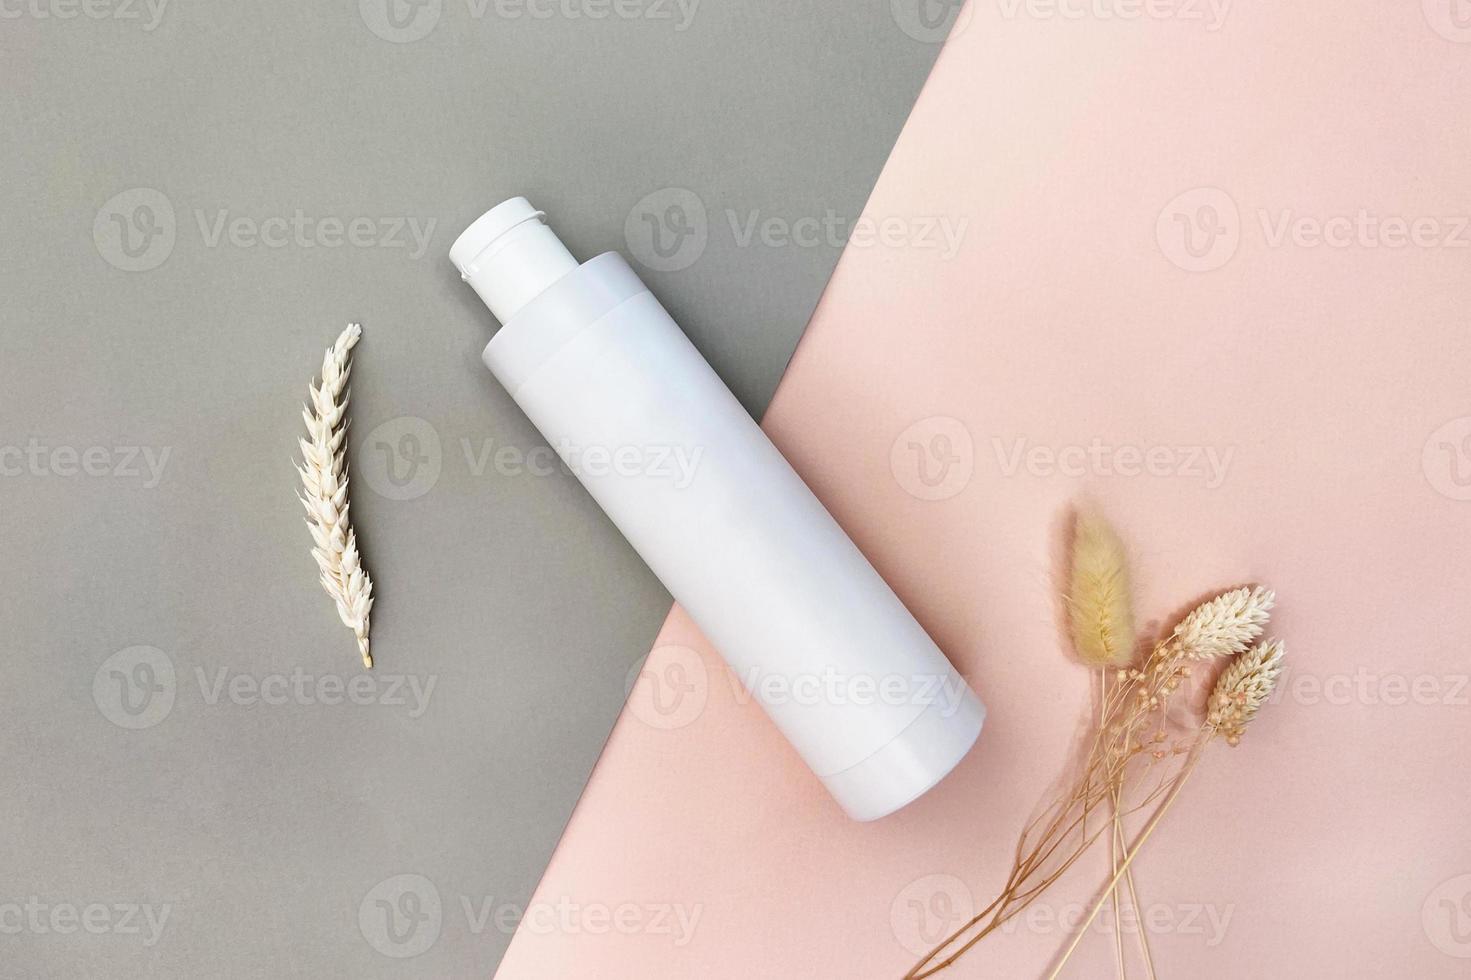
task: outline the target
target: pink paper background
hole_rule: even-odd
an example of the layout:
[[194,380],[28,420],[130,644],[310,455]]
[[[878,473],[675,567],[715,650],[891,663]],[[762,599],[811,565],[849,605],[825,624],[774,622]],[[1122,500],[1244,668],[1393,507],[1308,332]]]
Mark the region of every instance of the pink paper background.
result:
[[[1146,12],[1134,20],[1046,16],[1052,6],[976,5],[946,48],[867,208],[908,244],[849,246],[765,422],[774,439],[986,700],[991,715],[978,747],[943,785],[898,815],[868,826],[847,821],[677,608],[668,623],[501,969],[500,978],[898,977],[919,947],[1000,885],[1018,829],[1061,767],[1089,698],[1089,674],[1064,655],[1055,596],[1060,532],[1070,505],[1091,499],[1132,544],[1141,615],[1159,622],[1209,591],[1257,580],[1281,593],[1272,631],[1287,640],[1292,670],[1239,749],[1216,746],[1136,867],[1159,973],[1175,977],[1453,977],[1471,973],[1471,705],[1471,558],[1471,230],[1471,32],[1452,21],[1450,3],[1235,4],[1220,25],[1153,14],[1119,0],[1099,9]],[[1036,977],[1070,937],[1054,917],[1073,915],[1101,881],[1097,862],[1056,886],[1034,914],[973,952],[949,976]],[[1361,216],[1418,226],[1421,245],[1334,222],[1337,245],[1314,242],[1310,225],[1277,239],[1281,221]],[[1110,976],[1113,942],[1091,932],[1066,976]],[[924,486],[910,442],[953,457],[937,498]],[[951,258],[920,240],[927,219],[969,222]],[[1153,473],[1127,453],[1078,457],[1092,443],[1157,449]],[[1190,465],[1196,449],[1226,463],[1220,485]],[[1195,256],[1180,235],[1193,222]]]

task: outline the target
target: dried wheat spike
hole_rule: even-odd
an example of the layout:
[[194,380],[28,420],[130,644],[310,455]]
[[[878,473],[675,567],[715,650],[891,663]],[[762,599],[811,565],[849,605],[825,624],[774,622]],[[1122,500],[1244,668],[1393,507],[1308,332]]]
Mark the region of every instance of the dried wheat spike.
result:
[[373,663],[369,647],[369,615],[373,601],[372,581],[362,564],[349,516],[348,479],[344,447],[349,396],[350,352],[362,335],[359,324],[350,324],[324,355],[320,385],[309,385],[309,406],[302,411],[308,437],[299,440],[303,461],[298,468],[304,488],[300,498],[307,513],[306,521],[315,543],[311,553],[319,568],[321,585],[334,602],[341,621],[355,633],[364,666],[371,669]]

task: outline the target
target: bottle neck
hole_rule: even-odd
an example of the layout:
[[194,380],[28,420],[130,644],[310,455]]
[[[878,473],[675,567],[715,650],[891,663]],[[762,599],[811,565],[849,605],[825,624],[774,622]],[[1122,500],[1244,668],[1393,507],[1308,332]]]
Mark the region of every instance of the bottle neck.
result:
[[464,280],[471,285],[501,323],[505,323],[529,302],[565,275],[578,267],[578,263],[553,231],[543,223],[543,213],[536,210],[523,198],[517,197],[502,203],[484,214],[459,237],[450,249],[450,256]]

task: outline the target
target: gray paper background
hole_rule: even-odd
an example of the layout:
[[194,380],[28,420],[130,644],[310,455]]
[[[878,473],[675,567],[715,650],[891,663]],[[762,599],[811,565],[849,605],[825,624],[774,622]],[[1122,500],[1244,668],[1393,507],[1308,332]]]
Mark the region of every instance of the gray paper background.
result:
[[[622,249],[751,411],[763,410],[930,65],[942,30],[906,0],[676,3],[670,0],[260,2],[17,0],[0,17],[0,296],[0,691],[0,976],[465,976],[490,974],[559,837],[670,600],[573,479],[496,464],[499,447],[535,448],[539,437],[477,359],[495,324],[445,259],[452,238],[485,208],[514,193],[529,196],[579,257]],[[372,620],[377,669],[361,681],[354,644],[316,584],[292,469],[301,403],[324,348],[350,319],[364,324],[353,383],[354,521],[380,596]]]

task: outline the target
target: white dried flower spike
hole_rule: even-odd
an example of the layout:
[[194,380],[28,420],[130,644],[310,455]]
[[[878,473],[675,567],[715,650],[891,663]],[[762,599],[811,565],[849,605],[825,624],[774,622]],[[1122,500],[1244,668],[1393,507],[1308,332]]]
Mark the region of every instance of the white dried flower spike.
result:
[[348,478],[344,447],[349,396],[347,384],[350,373],[349,353],[362,335],[359,324],[350,324],[324,355],[320,385],[309,385],[309,406],[302,411],[308,435],[299,442],[304,463],[298,467],[304,489],[301,498],[314,542],[312,553],[321,573],[321,585],[334,602],[341,621],[354,632],[365,668],[373,667],[369,646],[369,616],[373,601],[371,578],[363,568],[349,517]]
[[1189,659],[1202,660],[1238,654],[1245,650],[1261,636],[1275,601],[1275,592],[1255,587],[1237,589],[1210,600],[1193,610],[1175,629],[1173,639],[1181,654]]
[[1281,640],[1271,640],[1253,648],[1233,661],[1219,679],[1208,702],[1207,724],[1224,737],[1230,746],[1238,744],[1248,724],[1270,696],[1281,671],[1285,649]]

